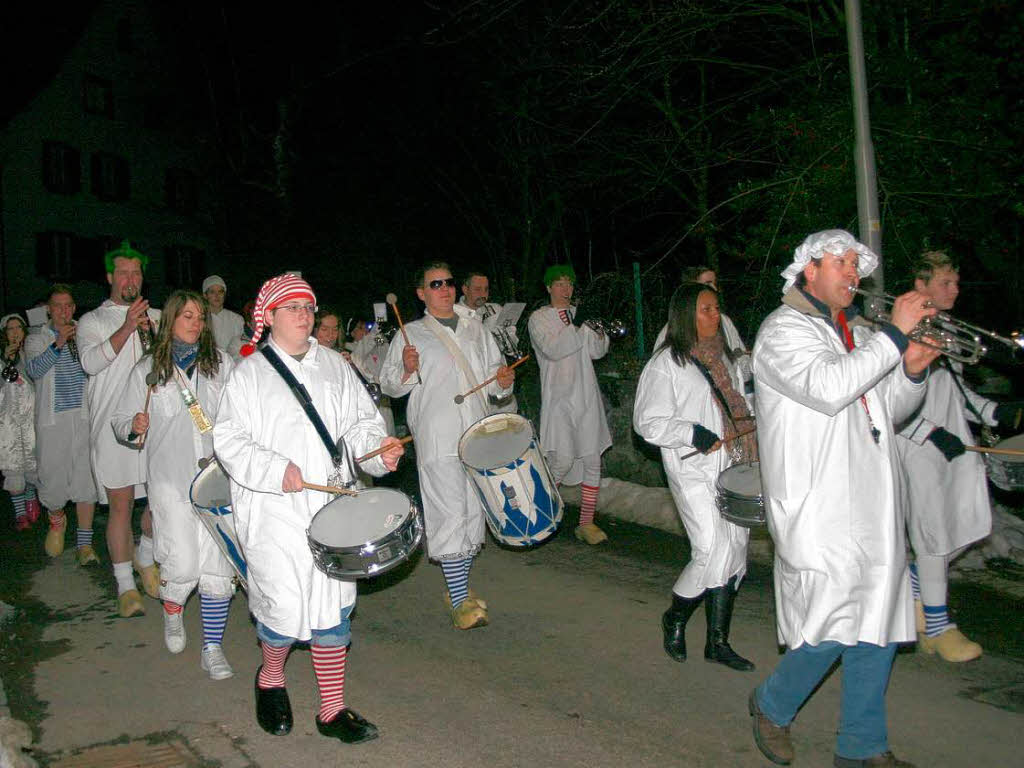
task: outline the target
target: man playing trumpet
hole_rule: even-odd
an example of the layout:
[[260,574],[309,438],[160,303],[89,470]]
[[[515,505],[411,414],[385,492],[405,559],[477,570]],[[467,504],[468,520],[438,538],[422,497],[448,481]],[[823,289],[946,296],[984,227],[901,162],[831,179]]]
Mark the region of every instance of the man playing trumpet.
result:
[[[96,309],[84,315],[78,325],[77,336],[81,365],[88,377],[86,391],[90,422],[92,467],[100,503],[110,503],[106,539],[117,585],[119,614],[125,618],[145,613],[132,573],[134,546],[131,523],[134,499],[144,496],[146,458],[145,450],[118,440],[110,426],[110,421],[131,370],[148,348],[161,314],[141,296],[144,271],[149,259],[124,240],[119,247],[104,256],[110,292],[109,298]],[[142,517],[142,537],[133,561],[141,576],[146,593],[155,599],[159,597],[159,577],[153,554],[151,517],[147,508]]]

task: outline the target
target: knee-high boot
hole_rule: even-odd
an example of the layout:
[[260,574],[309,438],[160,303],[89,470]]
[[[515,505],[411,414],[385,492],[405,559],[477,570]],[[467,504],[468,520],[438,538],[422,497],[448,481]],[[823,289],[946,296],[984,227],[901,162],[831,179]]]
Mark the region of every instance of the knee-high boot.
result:
[[682,662],[686,660],[687,656],[685,640],[685,629],[688,621],[700,603],[704,595],[703,593],[694,598],[686,598],[673,593],[673,601],[671,607],[662,615],[663,643],[666,653],[675,661]]
[[735,584],[736,580],[733,576],[726,585],[707,590],[706,608],[707,626],[707,637],[704,655],[706,660],[722,664],[739,671],[754,670],[754,664],[736,653],[730,646],[728,641],[734,602],[736,594]]

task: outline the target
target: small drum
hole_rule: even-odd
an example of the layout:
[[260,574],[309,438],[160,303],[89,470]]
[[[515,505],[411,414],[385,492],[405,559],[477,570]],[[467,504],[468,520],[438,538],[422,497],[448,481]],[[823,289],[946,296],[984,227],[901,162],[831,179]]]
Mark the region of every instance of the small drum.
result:
[[245,586],[247,575],[247,565],[240,548],[235,528],[232,511],[229,479],[217,461],[213,459],[197,474],[192,483],[189,494],[193,510],[210,533],[225,556],[239,575],[241,584]]
[[515,547],[525,547],[543,542],[556,531],[562,519],[564,506],[554,481],[539,449],[530,422],[517,414],[499,413],[482,418],[466,430],[459,442],[459,457],[484,506],[485,518],[492,535],[499,543]]
[[307,531],[307,539],[316,567],[331,578],[351,580],[379,575],[393,568],[408,558],[422,541],[423,527],[419,508],[408,496],[396,490],[385,488],[360,490],[357,496],[339,496],[320,509],[314,516]]
[[[1012,456],[993,454],[984,454],[984,460],[987,466],[988,477],[995,486],[1005,491],[1016,492],[1024,491],[1024,456]],[[996,444],[995,448],[1003,449],[1024,450],[1024,434],[1003,440]]]
[[752,528],[767,525],[762,495],[759,462],[734,465],[721,472],[716,483],[716,503],[723,518],[741,527]]

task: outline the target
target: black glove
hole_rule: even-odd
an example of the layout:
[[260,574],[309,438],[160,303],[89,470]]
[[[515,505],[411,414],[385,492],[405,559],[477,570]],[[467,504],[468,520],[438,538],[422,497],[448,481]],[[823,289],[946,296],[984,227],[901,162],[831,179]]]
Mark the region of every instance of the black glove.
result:
[[927,439],[932,442],[948,461],[952,461],[966,452],[964,444],[960,438],[941,427],[938,427],[931,432]]
[[1010,401],[996,405],[993,416],[998,422],[1000,428],[1009,431],[1017,431],[1020,426],[1024,404],[1020,401]]
[[583,326],[581,325],[593,316],[584,308],[585,306],[581,304],[576,307],[572,320],[572,324],[578,328]]
[[693,434],[691,442],[694,447],[703,453],[707,453],[720,439],[718,435],[699,424],[693,426]]

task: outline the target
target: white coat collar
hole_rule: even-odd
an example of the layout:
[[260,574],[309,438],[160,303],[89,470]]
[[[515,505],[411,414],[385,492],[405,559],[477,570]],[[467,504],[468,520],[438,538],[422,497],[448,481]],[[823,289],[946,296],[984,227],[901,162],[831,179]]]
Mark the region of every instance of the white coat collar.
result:
[[274,340],[272,336],[269,336],[267,343],[287,366],[295,366],[300,367],[306,364],[316,367],[319,365],[319,348],[320,346],[315,337],[309,337],[310,346],[306,353],[301,361],[297,361],[294,357],[283,350]]

